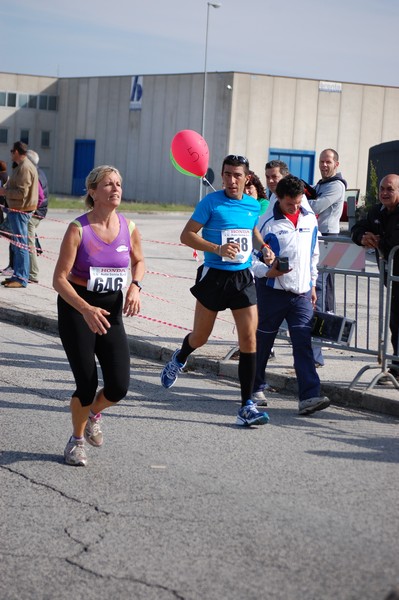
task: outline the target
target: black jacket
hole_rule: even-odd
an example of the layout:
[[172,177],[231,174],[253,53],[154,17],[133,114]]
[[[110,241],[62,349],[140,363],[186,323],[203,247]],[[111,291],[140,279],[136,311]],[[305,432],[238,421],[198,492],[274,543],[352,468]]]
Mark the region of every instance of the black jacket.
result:
[[[389,252],[394,246],[399,245],[399,205],[389,214],[385,207],[380,203],[370,209],[366,218],[359,221],[351,228],[351,238],[357,245],[361,245],[361,238],[366,232],[370,232],[380,236],[379,250],[384,259],[388,260]],[[399,275],[399,250],[395,254],[393,274]]]

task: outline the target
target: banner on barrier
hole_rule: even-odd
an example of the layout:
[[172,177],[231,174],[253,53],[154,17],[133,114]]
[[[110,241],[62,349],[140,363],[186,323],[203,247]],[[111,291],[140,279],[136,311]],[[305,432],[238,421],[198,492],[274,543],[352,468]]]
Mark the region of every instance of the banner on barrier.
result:
[[357,271],[365,271],[366,263],[366,248],[349,243],[337,242],[328,243],[327,240],[320,240],[319,246],[320,252],[319,267],[327,267]]

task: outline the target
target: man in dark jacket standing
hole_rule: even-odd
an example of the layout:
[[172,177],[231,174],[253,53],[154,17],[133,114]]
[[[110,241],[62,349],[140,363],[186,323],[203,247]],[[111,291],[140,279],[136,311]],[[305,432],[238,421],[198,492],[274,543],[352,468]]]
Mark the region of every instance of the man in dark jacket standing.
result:
[[[379,186],[379,203],[371,208],[366,218],[357,222],[351,230],[351,237],[356,244],[375,249],[378,258],[378,254],[387,260],[391,249],[399,244],[399,174],[389,174],[382,179]],[[391,340],[394,354],[398,356],[399,318],[399,283],[393,281],[392,288],[390,320]],[[399,360],[394,360],[389,372],[399,379]],[[393,275],[399,275],[399,250],[394,256]]]

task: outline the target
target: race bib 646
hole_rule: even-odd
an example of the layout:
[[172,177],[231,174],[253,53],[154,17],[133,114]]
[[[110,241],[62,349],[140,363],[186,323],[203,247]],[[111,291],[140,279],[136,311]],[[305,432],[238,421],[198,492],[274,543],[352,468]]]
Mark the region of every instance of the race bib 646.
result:
[[127,286],[129,268],[90,267],[90,278],[87,283],[87,289],[98,293],[115,292],[121,290]]

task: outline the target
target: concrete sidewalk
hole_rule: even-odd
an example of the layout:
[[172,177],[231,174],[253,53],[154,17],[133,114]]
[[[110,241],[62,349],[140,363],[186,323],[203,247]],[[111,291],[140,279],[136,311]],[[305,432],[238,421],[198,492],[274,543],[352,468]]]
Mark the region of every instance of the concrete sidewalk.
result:
[[[142,313],[137,317],[124,319],[132,353],[165,363],[192,327],[195,301],[189,290],[194,281],[198,264],[193,255],[192,250],[179,243],[179,235],[191,213],[133,214],[128,215],[138,226],[142,237],[147,269],[142,292]],[[61,241],[67,226],[78,214],[74,211],[51,211],[38,230],[44,252],[39,258],[40,280],[38,284],[31,284],[25,289],[7,289],[0,285],[0,320],[12,322],[57,333],[56,294],[52,287],[52,276]],[[322,391],[336,404],[388,414],[399,417],[399,391],[390,384],[367,390],[367,385],[379,373],[376,357],[324,346],[323,352],[326,364],[318,370],[322,383]],[[219,314],[212,336],[207,345],[196,351],[189,359],[187,368],[214,372],[222,377],[237,381],[236,395],[238,400],[237,360],[226,358],[237,345],[237,338],[231,312],[227,311]],[[296,381],[290,344],[285,340],[278,340],[275,347],[276,358],[268,363],[268,382],[282,391],[292,394],[296,393]],[[0,267],[5,267],[8,262],[8,241],[0,237]],[[353,391],[347,388],[361,369],[368,365],[372,367],[365,372]],[[271,393],[269,406],[274,401]]]

